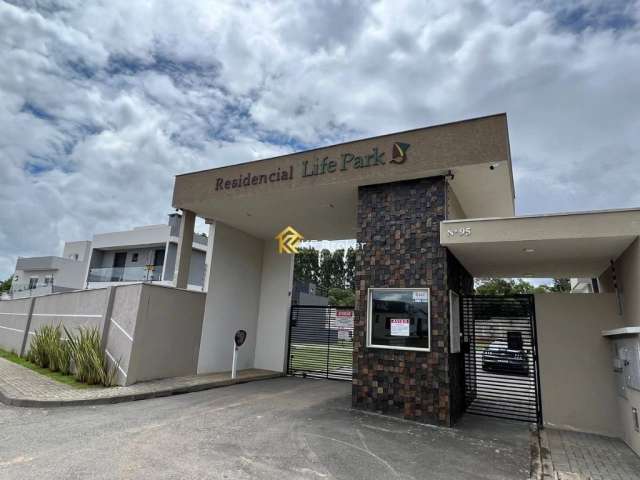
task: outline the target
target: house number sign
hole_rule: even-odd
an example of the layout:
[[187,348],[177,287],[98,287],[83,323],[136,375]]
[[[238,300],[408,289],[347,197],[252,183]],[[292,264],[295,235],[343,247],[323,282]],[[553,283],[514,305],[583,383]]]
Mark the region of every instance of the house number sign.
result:
[[471,236],[471,227],[460,227],[458,228],[448,229],[447,231],[448,237],[467,237]]

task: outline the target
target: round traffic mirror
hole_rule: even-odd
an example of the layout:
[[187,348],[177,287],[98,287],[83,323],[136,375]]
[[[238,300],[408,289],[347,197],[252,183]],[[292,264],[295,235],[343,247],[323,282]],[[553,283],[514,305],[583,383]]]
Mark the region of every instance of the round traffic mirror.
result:
[[234,339],[236,346],[239,347],[244,343],[246,339],[247,333],[245,330],[238,330],[235,334]]

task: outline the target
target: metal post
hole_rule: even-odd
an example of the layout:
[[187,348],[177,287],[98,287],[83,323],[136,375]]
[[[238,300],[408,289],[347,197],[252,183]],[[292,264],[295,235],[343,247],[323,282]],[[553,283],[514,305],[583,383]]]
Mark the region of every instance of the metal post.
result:
[[293,317],[295,309],[291,305],[289,313],[288,335],[287,342],[287,347],[286,372],[287,374],[292,375],[293,373],[291,362],[291,341],[293,321]]
[[232,363],[231,378],[234,379],[236,378],[237,355],[238,348],[234,339],[233,348],[233,358]]
[[538,342],[537,325],[535,305],[535,295],[529,295],[530,307],[530,315],[533,347],[534,351],[533,360],[534,361],[535,377],[536,394],[537,410],[536,414],[537,418],[537,422],[539,426],[543,426],[542,397],[541,392],[540,369],[539,361]]
[[326,378],[329,379],[330,359],[330,350],[331,328],[331,320],[330,322],[331,316],[331,309],[327,309],[326,311],[327,319],[326,317],[327,325],[327,361]]

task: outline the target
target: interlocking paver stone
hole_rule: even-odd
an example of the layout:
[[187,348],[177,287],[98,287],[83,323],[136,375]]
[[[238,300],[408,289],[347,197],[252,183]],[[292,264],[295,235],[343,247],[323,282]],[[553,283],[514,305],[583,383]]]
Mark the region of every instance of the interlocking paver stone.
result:
[[574,478],[570,475],[580,474],[581,478],[593,480],[640,480],[640,459],[622,440],[599,435],[551,429],[545,429],[551,451],[552,461],[560,479]]
[[21,406],[58,406],[82,404],[113,403],[201,390],[250,381],[278,377],[280,373],[265,370],[251,369],[238,371],[238,379],[231,380],[229,372],[179,377],[144,382],[124,387],[78,389],[59,382],[0,357],[0,399],[5,403]]

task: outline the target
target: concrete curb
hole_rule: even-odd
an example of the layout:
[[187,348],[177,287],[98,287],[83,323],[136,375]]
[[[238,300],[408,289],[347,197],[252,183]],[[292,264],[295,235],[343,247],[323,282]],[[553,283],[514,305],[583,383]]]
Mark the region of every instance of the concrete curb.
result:
[[530,480],[542,480],[543,476],[542,469],[542,463],[538,425],[530,425]]
[[551,456],[548,439],[545,430],[537,425],[531,425],[530,430],[531,434],[530,439],[530,458],[531,462],[530,473],[530,480],[558,480],[558,475],[554,468]]
[[47,408],[100,405],[114,404],[183,394],[201,391],[245,383],[283,377],[284,373],[273,373],[247,378],[231,379],[177,387],[168,387],[160,388],[146,392],[132,393],[128,393],[104,397],[84,399],[64,400],[42,400],[9,396],[0,390],[0,402],[10,406],[30,408]]
[[540,454],[541,462],[542,480],[553,480],[557,479],[557,475],[554,468],[551,456],[551,452],[547,435],[545,429],[538,429],[538,436],[540,444]]

